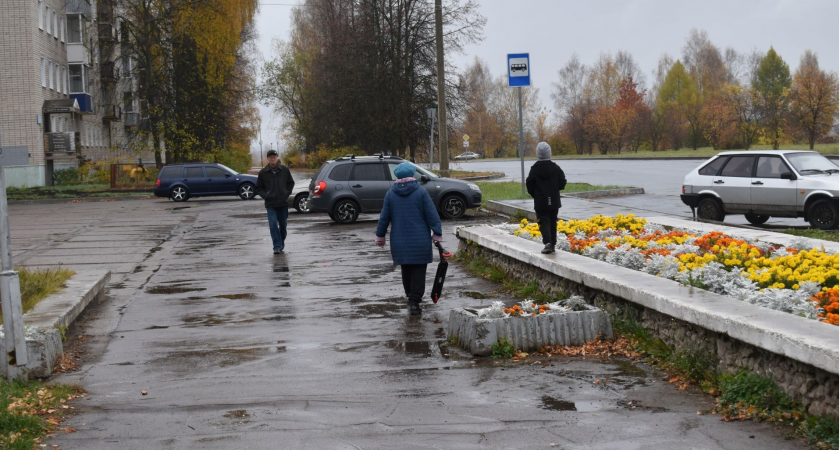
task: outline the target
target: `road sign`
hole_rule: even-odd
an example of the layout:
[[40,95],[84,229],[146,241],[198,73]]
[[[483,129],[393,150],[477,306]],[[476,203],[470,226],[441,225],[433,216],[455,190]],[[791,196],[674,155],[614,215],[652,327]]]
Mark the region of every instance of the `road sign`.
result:
[[470,138],[470,136],[466,134],[462,136],[464,141],[468,141]]
[[520,54],[507,54],[507,56],[509,86],[512,87],[531,86],[530,72],[531,70],[528,53],[524,53]]
[[464,148],[469,147],[469,142],[468,140],[464,140],[463,143]]

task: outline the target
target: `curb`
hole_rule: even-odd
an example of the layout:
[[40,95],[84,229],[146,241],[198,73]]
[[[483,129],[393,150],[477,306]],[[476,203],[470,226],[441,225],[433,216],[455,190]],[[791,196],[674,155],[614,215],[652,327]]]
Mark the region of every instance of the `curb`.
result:
[[[15,379],[26,379],[31,377],[46,378],[51,376],[56,363],[63,355],[62,330],[70,326],[93,300],[104,294],[106,284],[110,281],[111,271],[86,271],[77,273],[66,282],[67,287],[43,300],[23,316],[24,322],[29,363],[25,366],[15,368]],[[0,358],[0,371],[5,371],[7,358]],[[5,352],[5,340],[0,339],[0,351]]]
[[116,196],[112,197],[86,197],[57,199],[41,199],[19,200],[9,200],[8,205],[24,205],[39,204],[43,205],[69,203],[87,203],[100,202],[121,201],[150,200],[157,199],[160,197],[152,196]]
[[[645,194],[644,188],[625,188],[619,189],[592,191],[581,192],[568,194],[561,194],[561,198],[565,197],[590,199],[597,198],[611,197],[625,195],[634,195]],[[486,204],[486,209],[498,213],[510,216],[518,214],[523,214],[530,221],[537,221],[535,211],[524,209],[504,203],[504,200],[488,200]],[[569,218],[558,216],[559,219],[565,220],[569,220]]]
[[614,189],[606,190],[590,191],[566,194],[561,194],[561,197],[582,198],[588,199],[610,197],[628,195],[636,195],[645,194],[644,188],[638,187],[632,187],[630,188]]
[[506,176],[504,173],[500,173],[496,174],[487,176],[463,177],[464,178],[452,178],[454,179],[468,181],[475,181],[488,180],[504,178]]

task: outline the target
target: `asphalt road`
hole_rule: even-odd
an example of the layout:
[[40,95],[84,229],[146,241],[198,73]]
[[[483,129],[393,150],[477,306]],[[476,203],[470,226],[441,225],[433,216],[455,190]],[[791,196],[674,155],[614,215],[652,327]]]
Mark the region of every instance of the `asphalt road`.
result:
[[[89,395],[73,404],[76,414],[63,425],[77,432],[59,434],[47,443],[65,449],[485,449],[489,448],[638,449],[782,449],[805,448],[764,424],[720,422],[717,416],[696,414],[711,407],[711,397],[693,390],[678,391],[651,368],[621,359],[557,358],[538,364],[508,363],[470,356],[447,346],[446,323],[450,309],[458,306],[483,307],[500,298],[495,284],[468,276],[457,263],[451,264],[443,298],[437,306],[426,303],[422,319],[408,316],[397,270],[391,265],[389,251],[373,246],[374,216],[351,226],[336,226],[323,216],[292,214],[285,254],[273,256],[261,203],[221,199],[176,205],[165,200],[12,207],[12,231],[16,244],[29,247],[17,256],[38,265],[66,262],[76,268],[112,266],[120,270],[112,281],[109,298],[92,306],[69,332],[68,348],[81,353],[80,370],[58,376],[54,381],[81,384]],[[483,222],[488,218],[445,223],[445,227]],[[454,250],[456,240],[447,231],[444,244]]]
[[[573,217],[589,217],[596,214],[614,215],[620,213],[632,212],[639,216],[668,215],[684,218],[691,218],[691,209],[680,201],[681,188],[684,177],[690,171],[703,163],[707,159],[677,160],[623,160],[598,159],[594,160],[562,160],[556,161],[564,171],[569,182],[583,182],[593,184],[644,187],[646,194],[610,198],[587,200],[563,200],[564,213]],[[519,161],[495,161],[479,160],[458,163],[452,167],[472,171],[504,172],[506,176],[499,181],[521,181],[521,165]],[[782,218],[771,218],[763,227],[768,228],[806,228],[809,224],[802,219]],[[725,222],[742,225],[750,225],[742,215],[731,215],[726,217]],[[525,160],[525,176],[535,161]]]

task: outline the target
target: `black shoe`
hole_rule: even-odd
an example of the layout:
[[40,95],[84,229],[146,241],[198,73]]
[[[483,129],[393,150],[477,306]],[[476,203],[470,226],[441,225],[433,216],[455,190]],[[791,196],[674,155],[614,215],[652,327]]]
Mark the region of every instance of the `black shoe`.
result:
[[412,315],[420,315],[422,312],[422,310],[419,303],[415,302],[410,302],[409,305],[409,313]]
[[547,254],[554,253],[555,251],[555,249],[553,245],[551,244],[546,244],[544,248],[541,251],[542,254]]

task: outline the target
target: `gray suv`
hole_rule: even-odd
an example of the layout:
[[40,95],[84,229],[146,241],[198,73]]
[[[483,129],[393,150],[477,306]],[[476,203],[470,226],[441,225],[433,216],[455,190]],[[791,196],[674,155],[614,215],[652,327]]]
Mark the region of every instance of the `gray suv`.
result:
[[[309,185],[308,205],[310,212],[328,213],[331,219],[342,224],[348,224],[356,221],[360,213],[379,213],[383,207],[385,195],[397,179],[393,172],[396,166],[406,160],[393,156],[351,156],[330,160],[323,164]],[[441,216],[451,219],[462,217],[467,209],[481,206],[481,189],[476,184],[460,180],[440,177],[417,166],[417,180],[429,193]]]

